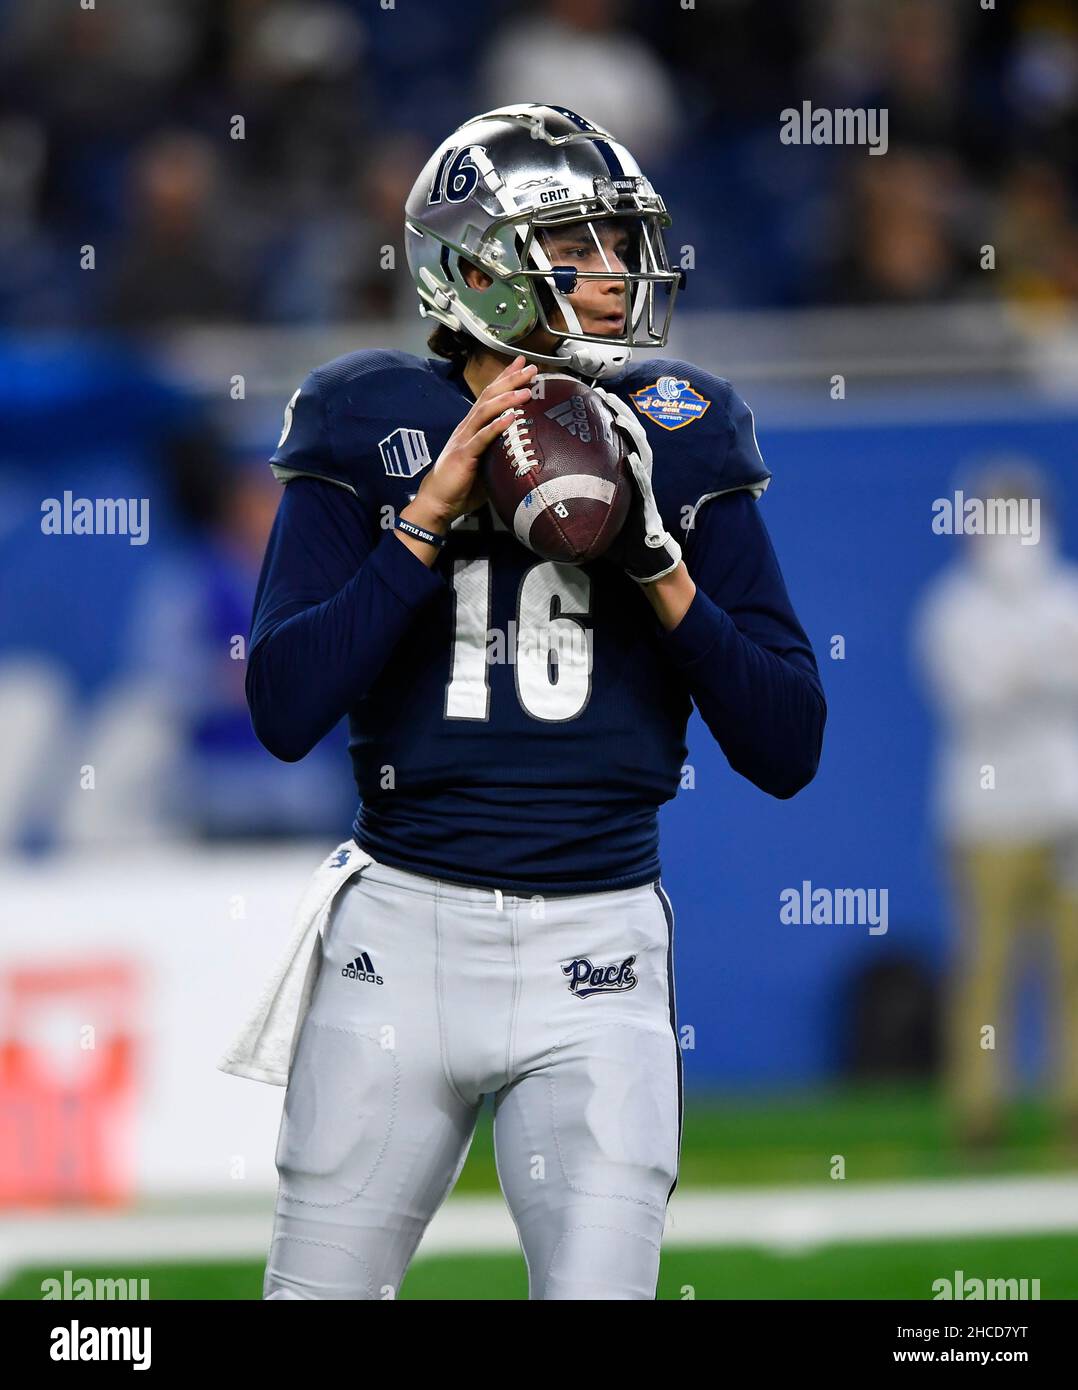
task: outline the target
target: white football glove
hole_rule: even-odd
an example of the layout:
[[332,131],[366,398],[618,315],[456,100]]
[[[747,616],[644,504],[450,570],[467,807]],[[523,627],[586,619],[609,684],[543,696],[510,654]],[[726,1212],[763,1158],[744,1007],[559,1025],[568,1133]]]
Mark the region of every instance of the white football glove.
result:
[[625,439],[634,495],[625,523],[606,553],[607,558],[618,564],[638,583],[648,584],[672,572],[681,561],[681,547],[665,528],[655,498],[651,480],[653,456],[642,421],[632,409],[615,394],[595,385],[593,390],[601,397],[613,416],[613,423]]

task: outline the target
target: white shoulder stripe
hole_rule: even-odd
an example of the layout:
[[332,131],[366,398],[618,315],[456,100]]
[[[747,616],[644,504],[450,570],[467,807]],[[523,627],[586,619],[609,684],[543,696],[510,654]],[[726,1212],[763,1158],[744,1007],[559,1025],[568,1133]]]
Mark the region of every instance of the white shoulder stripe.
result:
[[755,500],[759,499],[766,490],[771,480],[770,476],[756,484],[745,483],[729,488],[703,494],[696,502],[684,527],[686,531],[692,529],[699,508],[707,501],[733,492],[746,490],[751,492]]
[[297,477],[311,477],[345,489],[358,498],[357,490],[349,483],[309,470],[290,468],[282,464],[271,463],[270,467],[276,479],[282,483],[286,483]]

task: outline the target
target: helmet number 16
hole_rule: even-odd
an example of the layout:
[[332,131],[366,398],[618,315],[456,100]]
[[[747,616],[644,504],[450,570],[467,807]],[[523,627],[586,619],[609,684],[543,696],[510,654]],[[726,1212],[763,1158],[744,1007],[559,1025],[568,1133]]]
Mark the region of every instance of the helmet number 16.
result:
[[444,199],[453,203],[465,201],[474,193],[481,173],[471,157],[471,147],[467,146],[458,150],[453,148],[446,150],[438,166],[427,200],[428,205],[439,203]]

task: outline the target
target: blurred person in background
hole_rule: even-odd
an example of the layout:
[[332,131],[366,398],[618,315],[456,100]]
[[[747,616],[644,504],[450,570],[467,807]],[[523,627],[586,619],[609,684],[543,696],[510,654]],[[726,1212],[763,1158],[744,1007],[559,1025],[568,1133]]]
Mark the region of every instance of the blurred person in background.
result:
[[198,838],[275,838],[335,831],[341,815],[349,812],[352,786],[340,766],[340,740],[328,739],[301,768],[285,770],[265,753],[252,731],[244,687],[247,626],[252,595],[278,503],[278,489],[261,459],[228,451],[208,432],[189,436],[171,451],[169,483],[185,535],[145,581],[129,623],[129,664],[157,689],[162,718],[177,732],[177,752],[166,780],[170,789],[164,810],[171,833]]
[[39,205],[46,160],[46,144],[41,126],[25,116],[0,117],[0,319],[9,324],[20,318],[37,328],[63,317],[64,299],[61,286],[61,263],[57,241],[39,225]]
[[[351,243],[346,283],[342,286],[344,302],[354,317],[403,317],[412,312],[413,288],[405,275],[396,273],[396,268],[406,263],[400,211],[426,158],[426,146],[415,136],[399,135],[380,142],[378,147],[356,172],[356,205],[364,217],[363,236]],[[385,262],[387,248],[393,253],[388,267]]]
[[230,192],[240,191],[253,255],[266,257],[270,274],[280,265],[298,284],[297,299],[319,277],[317,264],[297,265],[292,244],[305,245],[315,229],[337,216],[368,126],[370,99],[364,65],[368,37],[354,8],[337,0],[245,0],[231,3],[226,18],[227,56],[223,59],[232,111],[244,116],[243,138],[231,140],[228,150]]
[[1015,983],[1026,933],[1037,924],[1047,927],[1051,943],[1051,1044],[1057,1069],[1056,1098],[1070,1143],[1078,1142],[1078,569],[1060,558],[1056,531],[1039,474],[1027,466],[998,466],[984,471],[965,492],[966,499],[1007,499],[1039,505],[1039,540],[1028,545],[1018,533],[969,535],[961,558],[930,585],[916,621],[916,648],[944,726],[938,759],[936,796],[939,825],[951,872],[959,922],[958,948],[951,985],[946,1093],[959,1140],[970,1147],[991,1146],[1002,1139],[1006,1060],[1013,1057]]
[[479,83],[480,100],[487,109],[542,95],[543,100],[573,109],[587,109],[598,126],[613,130],[645,160],[659,160],[679,130],[680,116],[674,80],[653,52],[636,34],[621,25],[621,6],[617,0],[548,0],[498,30],[482,62]]
[[337,318],[358,320],[402,318],[411,311],[412,285],[400,272],[405,255],[399,212],[425,159],[425,146],[413,135],[401,134],[387,136],[361,159],[355,157],[343,181],[345,195],[324,215],[300,221],[288,252],[274,269],[268,295],[268,317],[296,322],[320,322]]
[[960,291],[965,275],[971,271],[971,258],[963,255],[955,227],[956,187],[961,183],[961,172],[948,154],[894,148],[882,159],[866,159],[853,166],[845,230],[828,297],[834,302],[911,304],[949,301]]
[[1014,31],[1003,60],[1003,90],[1009,123],[1016,128],[1017,139],[1027,151],[1072,167],[1078,123],[1078,13],[1068,0],[1026,0],[1016,6],[1013,18]]
[[962,74],[961,16],[964,8],[958,0],[902,0],[897,4],[886,4],[880,17],[883,25],[882,51],[883,67],[879,103],[887,108],[894,128],[901,131],[904,142],[934,147],[959,144],[963,136],[962,126],[968,110]]
[[1063,313],[1078,297],[1078,228],[1072,216],[1072,199],[1061,171],[1043,160],[1028,160],[1014,166],[1003,186],[994,240],[996,247],[1001,287],[1008,296],[1035,308],[1052,309]]
[[[90,9],[62,0],[35,0],[34,5],[0,5],[0,110],[6,119],[0,156],[10,176],[13,154],[22,177],[33,179],[23,210],[33,218],[24,247],[5,248],[0,287],[5,317],[36,328],[85,320],[99,312],[99,280],[105,280],[121,230],[124,194],[133,149],[146,137],[148,118],[165,124],[198,70],[206,6],[191,0],[114,0]],[[81,270],[79,248],[87,243],[94,245],[102,275],[88,276]],[[0,201],[10,208],[8,187]]]
[[110,0],[107,5],[70,4],[68,0],[34,0],[33,5],[5,5],[0,13],[4,29],[3,61],[5,75],[20,100],[47,115],[60,159],[73,159],[67,144],[73,141],[77,156],[107,156],[111,143],[145,132],[148,110],[159,114],[194,77],[204,52],[202,42],[212,11],[210,0]]
[[358,149],[365,148],[372,101],[365,65],[368,36],[356,7],[337,0],[233,0],[222,17],[224,91],[214,90],[218,129],[231,128],[237,114],[243,117],[242,137],[223,142],[230,198],[231,257],[248,267],[251,313],[263,321],[304,323],[344,316],[340,286],[355,250],[350,238],[363,239],[364,217],[352,208],[349,193]]
[[125,327],[141,327],[163,322],[220,321],[247,312],[247,300],[242,291],[241,265],[228,262],[228,240],[216,215],[217,157],[214,145],[203,136],[183,131],[167,131],[151,137],[135,159],[130,176],[131,224],[128,241],[114,260],[118,268],[106,296],[106,318]]

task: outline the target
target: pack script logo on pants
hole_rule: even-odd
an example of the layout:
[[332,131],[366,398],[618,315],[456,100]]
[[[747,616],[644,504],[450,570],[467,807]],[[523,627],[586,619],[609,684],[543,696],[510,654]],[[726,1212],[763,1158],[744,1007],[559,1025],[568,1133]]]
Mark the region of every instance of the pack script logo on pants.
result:
[[596,966],[586,958],[578,958],[562,966],[562,971],[569,979],[568,990],[578,997],[585,998],[598,993],[624,991],[635,987],[639,981],[632,968],[636,955],[631,955],[618,964]]

